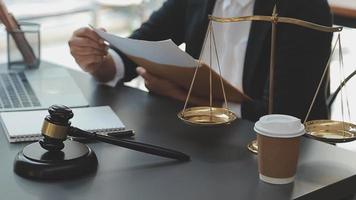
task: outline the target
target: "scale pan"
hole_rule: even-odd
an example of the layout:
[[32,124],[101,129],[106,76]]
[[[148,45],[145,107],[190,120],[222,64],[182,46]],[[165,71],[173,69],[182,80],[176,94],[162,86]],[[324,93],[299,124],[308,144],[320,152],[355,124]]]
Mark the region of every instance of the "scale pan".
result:
[[356,140],[356,125],[351,123],[338,121],[328,120],[312,120],[314,121],[309,121],[305,123],[306,133],[306,135],[318,140],[330,143],[337,143],[348,142]]
[[221,108],[204,106],[205,107],[194,107],[188,108],[178,113],[178,117],[185,122],[192,125],[208,126],[217,125],[228,124],[235,120],[237,118],[235,114],[229,110],[225,108]]

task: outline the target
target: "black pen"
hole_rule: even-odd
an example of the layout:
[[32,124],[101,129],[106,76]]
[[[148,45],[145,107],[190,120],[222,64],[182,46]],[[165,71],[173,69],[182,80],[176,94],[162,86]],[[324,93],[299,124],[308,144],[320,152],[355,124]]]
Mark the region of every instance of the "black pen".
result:
[[[105,134],[107,133],[97,133],[95,134],[102,135],[107,135],[111,137],[123,139],[124,138],[129,138],[134,136],[134,131],[132,130],[121,130],[119,131],[112,132]],[[92,142],[93,140],[92,138],[76,136],[75,137],[71,136],[70,139],[75,141],[84,142]]]
[[121,131],[117,131],[109,133],[107,135],[112,137],[119,138],[129,138],[134,136],[134,131],[132,130],[119,130]]

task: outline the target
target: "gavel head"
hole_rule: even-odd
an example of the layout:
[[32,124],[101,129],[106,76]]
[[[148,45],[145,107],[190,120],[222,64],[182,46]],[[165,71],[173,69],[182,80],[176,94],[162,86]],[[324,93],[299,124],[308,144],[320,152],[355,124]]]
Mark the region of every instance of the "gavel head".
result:
[[45,117],[42,128],[42,134],[44,138],[43,139],[39,141],[40,145],[45,149],[49,151],[59,151],[64,148],[64,146],[63,141],[66,140],[70,126],[71,124],[69,120],[73,117],[73,113],[71,109],[63,105],[52,105],[48,110],[49,114]]

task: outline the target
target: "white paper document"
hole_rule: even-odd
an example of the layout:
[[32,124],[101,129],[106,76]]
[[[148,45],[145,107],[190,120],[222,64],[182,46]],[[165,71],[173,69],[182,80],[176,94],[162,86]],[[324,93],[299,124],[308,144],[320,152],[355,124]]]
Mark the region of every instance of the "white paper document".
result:
[[[118,37],[100,30],[93,28],[99,36],[109,43],[110,45],[119,50],[139,66],[141,66],[154,76],[168,80],[180,87],[187,90],[192,89],[191,93],[196,96],[209,98],[212,94],[214,99],[224,100],[224,96],[221,82],[222,82],[229,101],[240,103],[250,98],[237,88],[222,77],[215,71],[207,65],[196,60],[188,54],[180,49],[172,40],[154,41],[145,41]],[[211,86],[209,81],[209,79],[210,73],[212,76]],[[191,88],[192,80],[194,80],[194,87]],[[213,92],[214,93],[209,93],[211,87]]]
[[121,51],[125,54],[136,57],[141,58],[159,64],[176,66],[185,67],[195,67],[198,65],[198,61],[188,54],[180,49],[172,40],[154,41],[148,41],[132,39],[128,38],[124,38],[110,34],[98,29],[93,29],[97,34],[111,45]]

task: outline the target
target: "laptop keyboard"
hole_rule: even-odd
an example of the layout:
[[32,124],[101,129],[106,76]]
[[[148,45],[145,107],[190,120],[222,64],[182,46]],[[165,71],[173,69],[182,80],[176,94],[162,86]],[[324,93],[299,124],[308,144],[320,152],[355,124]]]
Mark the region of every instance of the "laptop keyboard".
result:
[[33,90],[24,73],[22,71],[17,73],[0,73],[0,109],[20,108],[33,107],[39,107],[40,103]]

